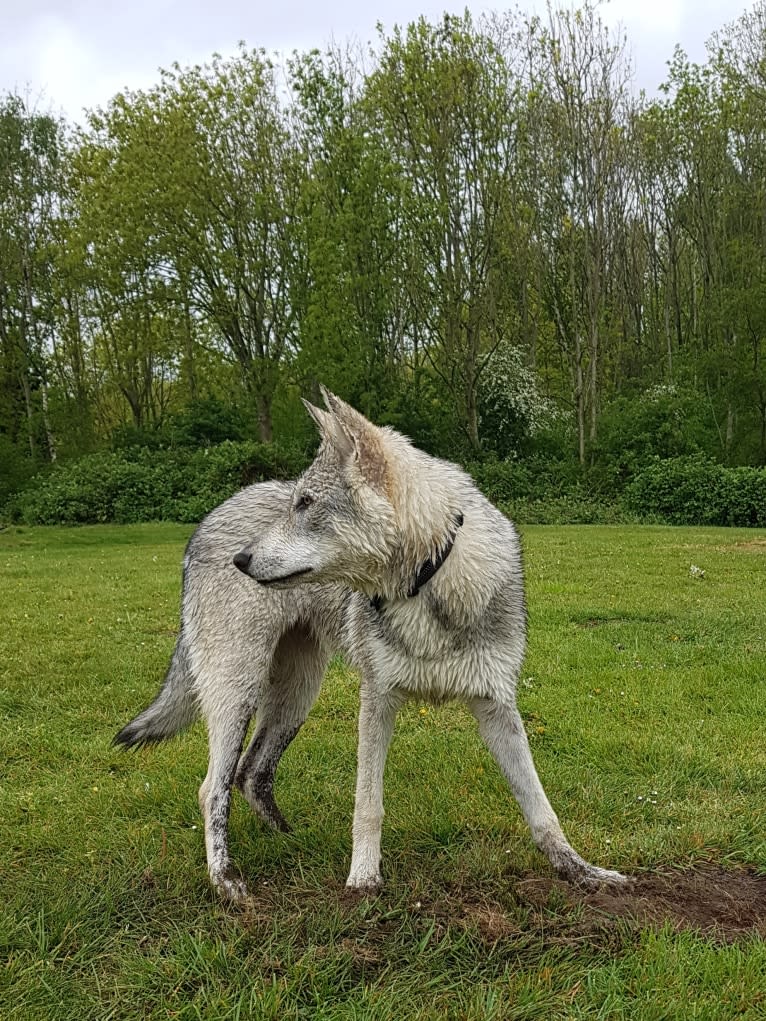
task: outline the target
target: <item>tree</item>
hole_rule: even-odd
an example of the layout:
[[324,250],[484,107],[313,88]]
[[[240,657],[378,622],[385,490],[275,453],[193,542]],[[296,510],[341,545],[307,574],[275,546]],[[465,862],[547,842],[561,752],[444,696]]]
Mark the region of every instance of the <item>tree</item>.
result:
[[379,67],[369,76],[367,101],[378,113],[376,129],[397,167],[402,195],[402,237],[418,342],[454,401],[469,444],[479,450],[477,386],[488,355],[502,339],[509,313],[504,284],[506,241],[502,233],[516,147],[515,88],[510,66],[490,33],[489,24],[476,30],[468,14],[460,18],[446,15],[440,25],[432,26],[423,19],[383,41]]
[[48,413],[48,387],[46,354],[53,332],[51,292],[52,236],[59,191],[63,140],[61,123],[49,115],[36,113],[20,96],[9,94],[0,103],[0,352],[2,359],[3,384],[11,413],[3,426],[15,439],[19,423],[14,407],[21,402],[25,421],[26,438],[32,459],[39,455],[39,425],[43,426],[44,452],[50,460],[55,460],[56,448]]
[[301,290],[296,289],[296,302],[300,310],[300,350],[296,365],[298,379],[307,379],[314,388],[320,379],[343,392],[367,413],[379,417],[391,392],[395,390],[404,364],[413,361],[417,373],[418,353],[407,350],[412,324],[402,241],[402,213],[397,170],[374,128],[374,113],[362,96],[363,79],[358,55],[331,51],[323,56],[316,52],[294,58],[289,71],[294,96],[293,123],[307,169],[300,215],[306,254],[307,274]]
[[123,171],[131,166],[132,213],[151,226],[160,258],[159,271],[171,281],[183,310],[186,333],[192,335],[191,317],[215,330],[240,371],[242,382],[257,408],[260,436],[266,441],[272,437],[272,406],[285,354],[299,345],[297,311],[290,288],[295,274],[301,275],[298,220],[304,170],[299,153],[292,141],[279,98],[275,69],[263,53],[243,50],[229,61],[216,56],[209,65],[163,72],[162,84],[148,92],[117,96],[107,111],[91,117],[91,130],[100,136],[102,148],[130,154]]
[[596,441],[602,370],[607,336],[609,280],[616,264],[614,244],[632,196],[624,185],[625,133],[630,122],[627,89],[629,74],[623,41],[612,37],[598,16],[597,9],[589,3],[574,12],[550,9],[547,29],[534,22],[531,36],[534,89],[540,98],[537,125],[541,135],[536,146],[540,155],[541,246],[547,301],[556,329],[557,340],[569,364],[577,424],[579,459],[585,461],[587,444]]

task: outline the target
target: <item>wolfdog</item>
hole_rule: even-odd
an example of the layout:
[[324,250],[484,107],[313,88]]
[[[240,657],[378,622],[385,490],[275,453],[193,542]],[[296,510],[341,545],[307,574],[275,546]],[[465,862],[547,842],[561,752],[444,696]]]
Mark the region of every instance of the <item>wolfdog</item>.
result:
[[[537,775],[514,695],[526,643],[526,614],[519,539],[513,524],[486,500],[462,469],[423,453],[393,429],[377,427],[341,399],[323,389],[326,411],[304,401],[322,439],[315,461],[295,483],[266,482],[245,488],[207,516],[190,540],[184,558],[181,629],[166,679],[155,701],[117,734],[114,742],[130,747],[169,738],[202,714],[209,730],[209,769],[199,791],[210,880],[220,894],[235,901],[247,898],[247,885],[232,864],[227,844],[231,790],[236,784],[255,812],[274,828],[288,828],[272,792],[277,764],[315,702],[330,655],[339,650],[361,675],[358,764],[349,887],[363,892],[379,888],[384,766],[397,712],[408,697],[430,700],[462,699],[475,715],[482,736],[515,795],[535,842],[562,877],[586,888],[627,883],[626,877],[586,862],[568,843]],[[253,714],[257,720],[252,739],[242,755],[244,739]]]

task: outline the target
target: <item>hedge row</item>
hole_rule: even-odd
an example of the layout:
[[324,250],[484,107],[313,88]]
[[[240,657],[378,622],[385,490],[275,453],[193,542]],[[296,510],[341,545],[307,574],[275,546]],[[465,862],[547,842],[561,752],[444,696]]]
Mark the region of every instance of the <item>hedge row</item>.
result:
[[766,527],[766,468],[742,467],[728,467],[701,457],[658,460],[639,473],[626,488],[624,499],[627,508],[644,517],[671,524],[739,526],[744,527]]
[[[271,444],[228,441],[203,450],[130,450],[90,455],[35,478],[8,503],[3,517],[23,524],[73,524],[167,520],[194,523],[244,485],[269,478],[295,478],[309,462],[304,452]],[[600,495],[572,465],[555,462],[484,462],[468,466],[486,496],[520,521],[560,523],[646,520],[676,524],[753,526],[766,527],[766,469],[726,467],[702,457],[658,460],[639,473],[627,486],[621,499],[612,494]]]
[[216,446],[199,450],[159,450],[137,449],[89,455],[35,478],[8,502],[4,516],[14,522],[29,524],[50,524],[129,523],[158,520],[197,522],[209,511],[244,485],[270,478],[286,479],[298,475],[309,461],[304,454],[296,450],[263,443],[227,441]]

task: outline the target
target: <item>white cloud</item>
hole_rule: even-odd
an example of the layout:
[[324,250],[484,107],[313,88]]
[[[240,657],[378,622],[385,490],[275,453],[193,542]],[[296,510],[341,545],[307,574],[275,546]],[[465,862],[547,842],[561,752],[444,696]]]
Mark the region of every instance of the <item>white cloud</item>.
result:
[[644,35],[656,33],[663,37],[671,36],[677,38],[682,25],[684,10],[688,0],[642,0],[641,4],[633,0],[613,0],[602,7],[602,16],[607,23],[614,25],[621,22],[628,30],[629,39],[634,32]]
[[[379,0],[375,6],[355,0],[284,0],[276,4],[268,0],[141,0],[119,5],[110,0],[28,0],[11,6],[10,0],[0,0],[4,6],[0,36],[0,90],[29,91],[33,100],[45,92],[41,102],[80,120],[82,108],[103,105],[119,89],[147,87],[159,79],[158,68],[177,61],[183,65],[203,61],[214,51],[230,54],[242,38],[250,45],[285,51],[323,45],[333,38],[340,43],[351,37],[365,42],[375,37],[375,23],[380,20],[388,30],[396,23],[406,23],[422,13],[434,20],[445,7],[461,12],[466,3],[476,13],[494,6],[481,0],[422,0],[414,7],[410,0]],[[600,8],[609,24],[623,23],[635,61],[638,84],[653,92],[662,78],[677,41],[696,59],[705,59],[704,40],[717,28],[740,14],[746,0],[613,0]],[[544,13],[546,0],[521,0],[522,9]]]

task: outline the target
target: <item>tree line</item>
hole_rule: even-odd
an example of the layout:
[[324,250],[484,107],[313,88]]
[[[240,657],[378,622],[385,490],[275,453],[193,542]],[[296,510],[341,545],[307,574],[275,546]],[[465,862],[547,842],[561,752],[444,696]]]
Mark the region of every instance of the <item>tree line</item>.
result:
[[709,40],[707,61],[695,65],[677,48],[658,99],[635,94],[626,40],[605,27],[595,5],[529,18],[518,12],[417,22],[380,36],[374,48],[299,52],[281,64],[244,45],[235,56],[165,71],[154,88],[118,94],[80,126],[68,125],[10,93],[0,99],[0,463],[7,485],[42,464],[130,440],[148,444],[182,422],[201,440],[231,435],[304,439],[308,433],[297,399],[324,382],[378,420],[398,425],[432,451],[455,457],[513,456],[538,441],[586,464],[630,445],[640,427],[664,434],[672,454],[686,431],[698,448],[727,463],[766,462],[766,4],[763,0]]

